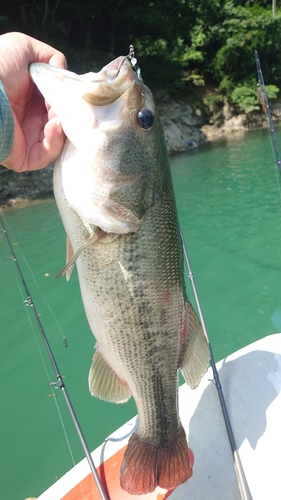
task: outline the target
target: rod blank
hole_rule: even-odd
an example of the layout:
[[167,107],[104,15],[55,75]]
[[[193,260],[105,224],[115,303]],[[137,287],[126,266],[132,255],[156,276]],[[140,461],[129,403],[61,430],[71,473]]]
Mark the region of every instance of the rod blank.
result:
[[210,359],[215,383],[223,415],[234,460],[234,465],[241,496],[242,500],[253,500],[250,491],[239,455],[234,436],[225,400],[221,385],[212,350],[203,315],[194,279],[182,232],[181,231],[181,236],[183,247],[184,255],[188,271],[188,278],[190,279],[197,307],[199,316],[204,333],[209,344],[210,352]]
[[91,454],[75,412],[56,362],[46,335],[38,315],[22,272],[14,251],[8,234],[5,227],[2,214],[0,212],[0,217],[2,228],[6,238],[13,260],[15,264],[24,289],[27,297],[27,304],[30,306],[50,359],[58,382],[58,387],[61,389],[77,433],[80,441],[99,492],[101,500],[109,500],[105,493],[103,487],[92,458]]

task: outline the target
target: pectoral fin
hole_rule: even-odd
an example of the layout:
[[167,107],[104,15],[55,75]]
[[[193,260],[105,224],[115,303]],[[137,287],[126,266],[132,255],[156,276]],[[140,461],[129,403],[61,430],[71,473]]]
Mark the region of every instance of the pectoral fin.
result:
[[131,393],[126,383],[122,381],[108,364],[99,352],[96,351],[94,355],[88,378],[90,391],[92,395],[106,401],[118,403],[122,403],[127,401],[131,397]]
[[57,278],[62,277],[65,273],[67,281],[69,280],[75,263],[78,258],[81,254],[90,244],[94,243],[100,239],[105,233],[100,229],[96,232],[94,232],[87,237],[82,245],[78,249],[74,254],[74,252],[68,236],[67,237],[66,265],[60,270],[56,276]]
[[[74,253],[72,245],[68,236],[67,234],[66,236],[66,263],[68,263],[72,260]],[[69,281],[74,265],[74,264],[67,268],[66,271],[66,280]]]
[[195,388],[199,383],[201,378],[208,369],[210,358],[210,354],[209,345],[205,336],[201,325],[193,308],[188,301],[186,309],[186,322],[187,332],[186,337],[181,347],[179,367],[186,382],[191,388]]

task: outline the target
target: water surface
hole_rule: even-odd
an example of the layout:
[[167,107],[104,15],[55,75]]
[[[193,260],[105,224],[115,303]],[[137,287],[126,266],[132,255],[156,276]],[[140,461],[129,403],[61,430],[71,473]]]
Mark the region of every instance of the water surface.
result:
[[[257,131],[217,142],[195,151],[172,159],[171,163],[179,214],[205,320],[216,359],[224,357],[243,346],[267,335],[281,331],[281,286],[280,257],[281,239],[279,178],[276,172],[267,131]],[[2,231],[0,237],[0,326],[0,446],[1,450],[0,497],[6,500],[22,500],[30,496],[36,497],[84,456],[60,392],[50,387],[55,377],[29,307],[24,305],[25,296]],[[53,199],[36,205],[7,211],[5,217],[12,243],[38,312],[90,448],[95,448],[115,429],[136,413],[133,400],[122,406],[105,403],[89,396],[87,378],[93,352],[94,340],[85,318],[79,292],[76,270],[67,284],[64,279],[55,279],[56,272],[65,264],[65,238],[63,229]],[[67,349],[63,337],[67,339]]]

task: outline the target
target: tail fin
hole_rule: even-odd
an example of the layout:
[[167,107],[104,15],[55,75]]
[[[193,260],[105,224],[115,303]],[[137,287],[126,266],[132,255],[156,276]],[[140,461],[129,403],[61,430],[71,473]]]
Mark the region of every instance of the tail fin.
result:
[[137,495],[146,494],[155,490],[157,486],[167,489],[173,488],[187,481],[192,476],[192,471],[184,429],[181,427],[180,434],[171,440],[164,446],[157,446],[150,443],[139,437],[136,431],[131,437],[122,463],[120,477],[121,488],[133,495]]

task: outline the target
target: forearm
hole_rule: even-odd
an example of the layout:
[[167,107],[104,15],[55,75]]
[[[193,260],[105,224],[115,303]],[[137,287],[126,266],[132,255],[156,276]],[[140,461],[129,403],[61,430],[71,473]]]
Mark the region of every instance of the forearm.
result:
[[4,161],[8,157],[10,153],[13,141],[14,135],[14,122],[12,110],[3,85],[0,79],[0,163]]

